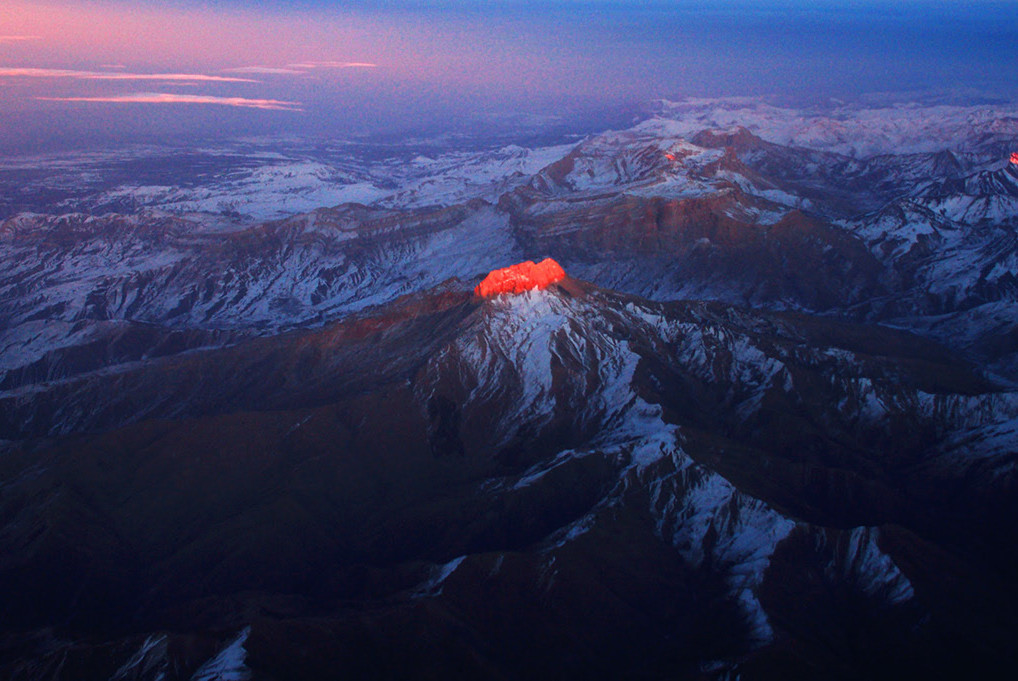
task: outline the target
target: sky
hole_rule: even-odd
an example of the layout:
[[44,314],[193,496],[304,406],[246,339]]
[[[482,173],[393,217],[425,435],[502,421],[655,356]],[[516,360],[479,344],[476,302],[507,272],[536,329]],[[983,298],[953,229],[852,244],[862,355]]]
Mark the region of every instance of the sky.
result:
[[767,95],[808,99],[835,97],[845,99],[876,92],[964,90],[1018,98],[1018,0],[877,2],[866,0],[647,0],[387,0],[163,0],[4,0],[0,5],[0,154],[133,141],[188,142],[245,134],[282,134],[330,137],[462,128],[515,117],[542,119],[630,109],[652,99],[691,96]]

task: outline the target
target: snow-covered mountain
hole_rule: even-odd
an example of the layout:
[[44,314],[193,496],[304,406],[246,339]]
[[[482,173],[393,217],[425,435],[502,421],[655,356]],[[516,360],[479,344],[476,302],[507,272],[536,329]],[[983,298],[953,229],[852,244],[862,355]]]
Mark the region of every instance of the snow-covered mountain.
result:
[[[569,279],[543,290],[478,299],[460,285],[414,296],[337,324],[148,362],[119,372],[53,384],[0,404],[6,428],[95,433],[13,449],[3,460],[7,474],[32,460],[32,475],[9,476],[3,502],[5,543],[24,549],[3,556],[4,610],[19,627],[52,618],[93,623],[106,612],[135,612],[137,634],[104,642],[110,652],[92,659],[56,641],[9,669],[39,675],[62,659],[100,671],[175,669],[184,679],[220,665],[271,677],[296,664],[309,676],[326,669],[360,636],[379,636],[350,675],[397,674],[407,665],[437,666],[449,651],[470,660],[466,673],[518,675],[556,668],[550,650],[581,651],[597,642],[620,657],[603,674],[629,672],[637,634],[648,674],[671,668],[738,674],[791,647],[804,651],[786,662],[807,670],[819,655],[861,674],[875,669],[888,645],[901,646],[908,664],[930,670],[966,647],[938,650],[939,636],[958,627],[940,608],[975,586],[939,582],[938,560],[975,572],[1014,564],[1012,529],[995,513],[1013,509],[1014,448],[1018,442],[1018,395],[1000,392],[940,349],[905,333],[702,303],[654,304]],[[201,643],[189,648],[158,643],[182,625]],[[490,618],[511,600],[528,628]],[[441,644],[396,655],[425,629]],[[979,521],[945,526],[939,519],[964,507]],[[321,631],[314,649],[289,642],[312,625]],[[63,575],[59,588],[38,575]],[[1007,652],[991,647],[993,664]]]
[[946,149],[998,156],[1011,146],[1018,133],[1018,114],[1012,104],[1006,103],[979,105],[914,101],[829,104],[821,107],[805,108],[776,104],[752,97],[732,97],[717,99],[689,98],[679,101],[659,100],[651,109],[657,116],[644,124],[658,130],[664,135],[692,135],[704,129],[726,129],[742,127],[773,143],[832,153],[856,159],[866,159],[890,154],[905,155],[936,153]]

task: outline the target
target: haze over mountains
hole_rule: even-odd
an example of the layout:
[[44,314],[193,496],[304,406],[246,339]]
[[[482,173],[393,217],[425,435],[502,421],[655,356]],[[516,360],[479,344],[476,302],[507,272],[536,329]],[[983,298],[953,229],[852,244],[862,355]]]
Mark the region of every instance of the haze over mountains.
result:
[[[0,167],[5,219],[0,225],[0,547],[0,672],[11,679],[620,678],[948,678],[1015,668],[1018,541],[1018,237],[1018,110],[1006,104],[874,104],[802,109],[750,98],[662,100],[631,126],[573,139],[562,135],[488,144],[452,138],[414,140],[398,147],[247,140],[181,153],[153,147],[96,155],[10,159]],[[529,260],[554,276],[518,280],[497,270]]]

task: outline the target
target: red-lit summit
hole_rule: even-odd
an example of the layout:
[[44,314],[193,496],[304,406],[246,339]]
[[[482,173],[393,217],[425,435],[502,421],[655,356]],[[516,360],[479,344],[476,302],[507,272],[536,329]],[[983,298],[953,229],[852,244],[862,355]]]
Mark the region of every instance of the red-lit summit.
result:
[[503,293],[517,294],[532,289],[542,289],[563,279],[566,275],[562,267],[552,258],[546,258],[537,264],[529,260],[509,267],[493,270],[485,278],[475,289],[475,295],[482,297],[488,297]]

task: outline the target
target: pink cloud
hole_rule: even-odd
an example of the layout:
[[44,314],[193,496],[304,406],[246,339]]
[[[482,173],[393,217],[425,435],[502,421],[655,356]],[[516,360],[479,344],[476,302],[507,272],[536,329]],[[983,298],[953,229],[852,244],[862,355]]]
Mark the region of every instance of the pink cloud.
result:
[[260,66],[248,66],[226,69],[222,72],[231,73],[255,74],[278,75],[301,75],[305,71],[291,68]]
[[31,78],[64,78],[84,80],[162,81],[215,82],[244,82],[251,83],[259,81],[243,78],[197,74],[164,73],[158,74],[149,74],[83,71],[39,68],[8,68],[0,67],[0,77]]
[[0,44],[5,43],[9,43],[42,40],[42,37],[37,35],[0,35]]
[[292,64],[288,64],[288,68],[299,69],[334,68],[375,68],[379,65],[373,63],[363,62],[319,61],[311,61]]
[[285,67],[265,66],[247,66],[223,69],[224,73],[258,74],[271,75],[303,75],[312,70],[319,69],[376,68],[377,64],[365,62],[314,61],[287,64]]
[[216,105],[269,110],[292,111],[303,111],[299,102],[268,99],[253,99],[237,97],[222,97],[203,95],[193,95],[162,93],[139,93],[130,95],[83,97],[37,97],[36,100],[59,102],[114,103],[171,104],[197,104]]

